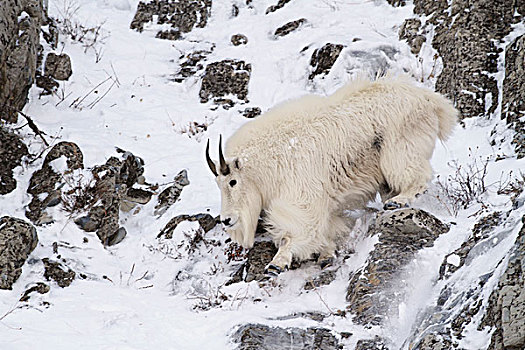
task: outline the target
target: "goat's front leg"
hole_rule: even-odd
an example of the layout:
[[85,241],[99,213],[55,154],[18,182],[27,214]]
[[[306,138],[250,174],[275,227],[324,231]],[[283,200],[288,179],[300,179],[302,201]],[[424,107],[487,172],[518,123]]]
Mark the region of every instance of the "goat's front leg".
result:
[[273,277],[277,276],[277,275],[290,267],[292,261],[291,244],[291,240],[289,236],[284,236],[280,241],[278,250],[276,254],[270,263],[266,266],[265,271],[265,275]]

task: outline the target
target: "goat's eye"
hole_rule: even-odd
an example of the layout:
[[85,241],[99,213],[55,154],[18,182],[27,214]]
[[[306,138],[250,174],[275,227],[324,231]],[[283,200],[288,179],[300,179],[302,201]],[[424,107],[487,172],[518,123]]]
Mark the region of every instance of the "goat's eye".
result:
[[231,180],[229,183],[230,186],[232,187],[236,185],[237,183],[237,181],[235,180]]

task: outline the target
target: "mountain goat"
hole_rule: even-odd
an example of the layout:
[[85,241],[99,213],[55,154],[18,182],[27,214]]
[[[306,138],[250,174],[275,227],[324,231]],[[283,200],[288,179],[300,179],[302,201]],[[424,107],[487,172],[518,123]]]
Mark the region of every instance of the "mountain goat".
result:
[[206,159],[221,191],[221,221],[233,240],[248,248],[253,247],[256,228],[260,214],[264,212],[264,224],[279,250],[266,269],[267,274],[276,275],[288,267],[293,257],[305,259],[318,252],[320,262],[332,257],[336,247],[336,238],[348,229],[341,214],[344,209],[360,209],[379,192],[386,198],[385,209],[393,209],[405,206],[427,187],[432,175],[430,160],[437,138],[444,140],[450,135],[457,119],[457,112],[449,101],[437,93],[412,85],[407,79],[383,77],[374,81],[357,80],[341,88],[332,95],[326,97],[310,95],[281,104],[256,119],[246,123],[229,138],[223,155],[221,140],[219,144],[219,162],[212,161],[209,155],[209,139],[206,149]]

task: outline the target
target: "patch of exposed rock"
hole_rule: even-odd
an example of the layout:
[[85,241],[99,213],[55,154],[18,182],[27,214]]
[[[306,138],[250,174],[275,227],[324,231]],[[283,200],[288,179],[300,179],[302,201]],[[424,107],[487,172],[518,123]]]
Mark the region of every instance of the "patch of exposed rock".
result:
[[276,11],[279,9],[283,8],[286,4],[290,2],[292,0],[278,0],[277,4],[269,6],[266,10],[265,13],[268,14]]
[[44,9],[42,1],[36,0],[1,0],[0,5],[0,118],[12,123],[17,121],[17,111],[21,111],[26,102],[29,90],[35,79],[40,36],[40,28],[43,22]]
[[506,35],[510,33],[512,24],[517,23],[522,20],[522,15],[525,11],[525,6],[523,2],[511,0],[502,0],[495,2],[491,0],[482,0],[474,2],[463,0],[451,2],[444,0],[435,1],[421,0],[414,0],[414,13],[426,17],[426,22],[416,34],[416,21],[412,19],[408,20],[402,28],[413,50],[417,49],[419,35],[422,35],[432,27],[435,34],[432,40],[432,47],[436,49],[443,62],[443,69],[436,82],[436,90],[452,99],[464,118],[489,115],[495,112],[498,104],[499,93],[496,79],[493,75],[497,72],[497,60],[501,50],[497,46]]
[[315,328],[313,327],[305,329],[299,328],[290,328],[272,327],[260,324],[248,324],[240,327],[232,336],[233,342],[237,344],[237,350],[274,350],[278,349],[301,350],[333,350],[342,348],[338,340],[330,330],[323,328]]
[[272,241],[257,241],[251,249],[247,252],[246,260],[234,274],[231,279],[227,284],[237,283],[243,281],[247,282],[264,280],[266,277],[264,273],[265,268],[271,261],[277,252],[277,249]]
[[189,77],[193,76],[200,72],[204,70],[204,66],[203,62],[205,61],[207,56],[213,51],[214,47],[213,45],[209,50],[197,50],[195,51],[180,57],[180,67],[178,71],[174,74],[173,81],[180,83]]
[[403,209],[395,211],[386,212],[377,218],[376,222],[369,228],[368,235],[379,235],[379,241],[370,254],[364,267],[351,274],[346,298],[349,303],[347,309],[354,315],[353,322],[364,325],[379,325],[393,308],[397,308],[397,304],[402,298],[404,292],[402,286],[397,285],[399,275],[404,267],[411,261],[416,253],[423,248],[432,247],[435,240],[442,234],[450,230],[447,226],[430,214],[424,211],[415,209]]
[[282,37],[287,35],[300,28],[303,24],[307,22],[305,18],[301,18],[301,19],[286,23],[286,24],[276,29],[275,33],[274,31],[274,36],[277,37]]
[[22,267],[30,254],[36,247],[38,240],[36,229],[26,221],[16,218],[5,216],[0,219],[0,289],[12,289],[12,286],[22,273]]
[[48,281],[53,280],[62,288],[68,287],[72,283],[75,278],[76,274],[74,271],[69,268],[64,266],[59,262],[51,260],[47,258],[41,259],[44,264],[44,276]]
[[177,226],[183,221],[198,222],[205,233],[209,231],[215,227],[219,221],[218,218],[215,218],[209,214],[200,213],[202,214],[190,215],[179,215],[171,219],[166,225],[160,232],[157,236],[157,238],[163,237],[167,239],[171,239],[173,237],[173,233]]
[[29,300],[32,293],[36,292],[40,294],[45,294],[49,292],[50,291],[50,287],[46,284],[41,282],[37,282],[37,283],[27,289],[26,290],[23,294],[19,301],[25,302]]
[[68,55],[63,53],[58,55],[50,51],[46,58],[44,69],[44,76],[56,79],[57,80],[68,80],[72,73],[71,61]]
[[63,174],[57,172],[50,163],[62,157],[66,158],[67,171],[71,171],[83,168],[83,156],[81,151],[77,145],[71,142],[60,142],[49,151],[45,158],[41,169],[32,174],[27,192],[33,197],[26,210],[26,217],[37,225],[49,223],[53,221],[52,217],[46,212],[46,208],[58,205],[61,201],[61,197],[60,184]]
[[234,46],[245,45],[248,43],[248,39],[245,35],[241,34],[236,34],[231,36],[231,42]]
[[406,40],[411,49],[412,53],[417,55],[420,51],[423,44],[426,40],[425,35],[419,33],[421,25],[421,21],[416,18],[406,19],[402,25],[399,31],[399,40]]
[[158,198],[158,202],[155,208],[154,214],[160,216],[175,203],[178,199],[184,187],[190,184],[187,174],[187,170],[183,170],[177,174],[172,185],[166,188],[159,194]]
[[[497,287],[492,293],[489,299],[489,305],[479,328],[490,327],[494,329],[488,349],[493,350],[505,349],[514,350],[525,348],[525,226],[523,226],[520,231],[513,250],[510,256],[509,262],[504,274],[500,279]],[[525,224],[525,215],[521,220]]]
[[389,349],[386,344],[384,339],[383,339],[377,335],[374,339],[366,339],[360,340],[358,341],[354,350],[387,350]]
[[13,174],[13,169],[20,165],[23,157],[28,155],[28,151],[26,146],[21,140],[19,136],[0,126],[0,195],[6,194],[11,192],[16,188],[17,184]]
[[248,85],[251,73],[251,64],[238,60],[225,60],[218,62],[214,62],[207,65],[203,78],[199,94],[201,103],[205,103],[214,98],[215,103],[234,102],[224,97],[231,95],[235,95],[239,99],[248,102]]
[[211,12],[212,0],[154,0],[149,2],[139,2],[137,9],[129,28],[142,32],[145,25],[151,22],[160,25],[169,25],[172,29],[165,30],[161,30],[157,33],[156,38],[175,40],[182,38],[182,34],[192,31],[194,27],[201,28],[205,27]]
[[309,79],[312,79],[317,76],[324,74],[328,74],[330,70],[336,61],[340,54],[344,46],[340,44],[335,44],[327,43],[322,47],[314,51],[311,58],[310,63],[312,70],[309,76]]
[[506,119],[507,123],[517,132],[512,141],[516,151],[518,159],[525,157],[525,120],[523,117],[525,114],[525,35],[521,35],[508,45],[505,52],[505,78],[503,82],[502,111],[501,119]]
[[484,217],[474,226],[471,237],[453,252],[445,256],[444,260],[440,268],[440,279],[447,278],[464,265],[470,252],[474,246],[476,246],[480,241],[488,238],[490,233],[502,220],[502,212],[495,212]]
[[259,116],[262,112],[261,108],[259,107],[248,107],[242,111],[243,116],[250,119]]

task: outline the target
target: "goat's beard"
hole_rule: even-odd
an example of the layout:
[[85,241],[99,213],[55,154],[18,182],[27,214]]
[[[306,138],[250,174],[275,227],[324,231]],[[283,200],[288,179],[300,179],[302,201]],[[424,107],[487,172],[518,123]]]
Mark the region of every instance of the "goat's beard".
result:
[[242,210],[239,213],[239,222],[236,227],[230,230],[226,230],[229,235],[231,236],[232,240],[246,248],[252,248],[254,244],[254,239],[259,217],[260,215],[262,205],[260,196],[258,192],[250,195],[247,194],[244,198]]

